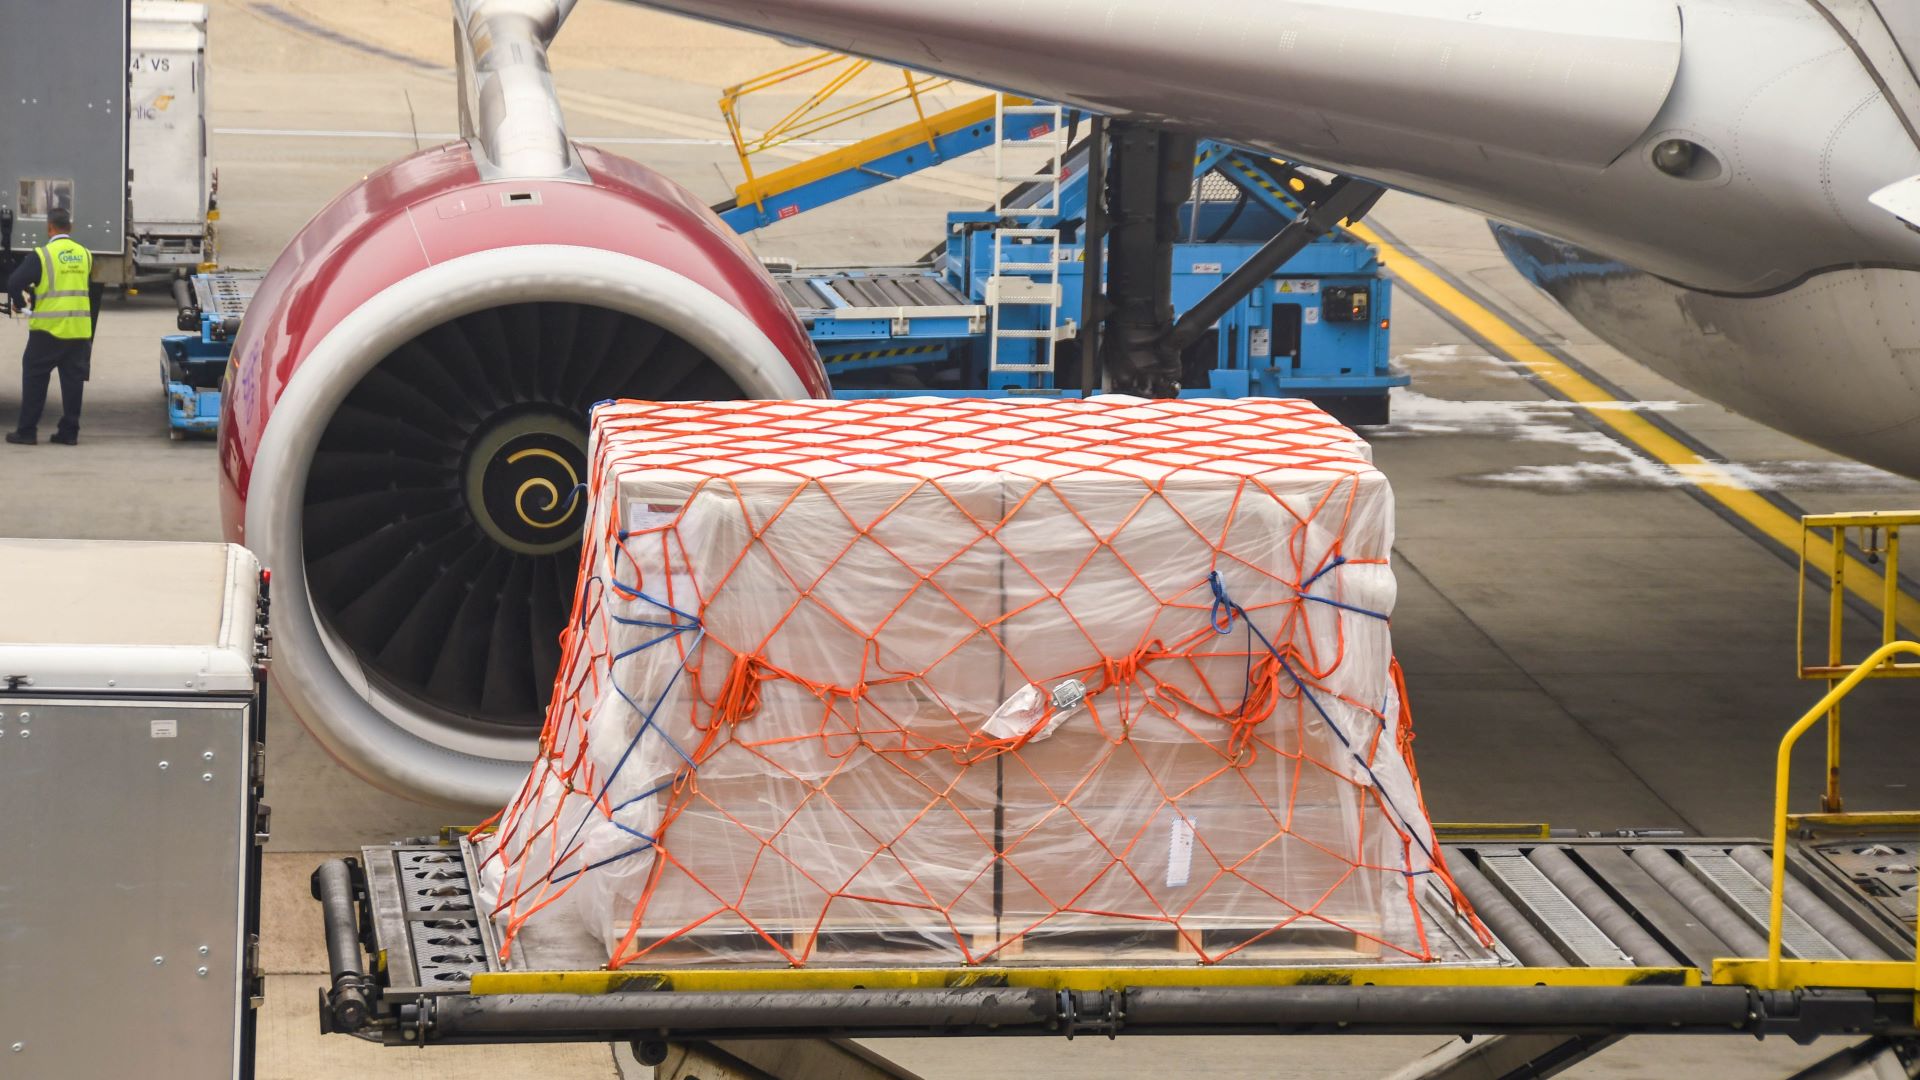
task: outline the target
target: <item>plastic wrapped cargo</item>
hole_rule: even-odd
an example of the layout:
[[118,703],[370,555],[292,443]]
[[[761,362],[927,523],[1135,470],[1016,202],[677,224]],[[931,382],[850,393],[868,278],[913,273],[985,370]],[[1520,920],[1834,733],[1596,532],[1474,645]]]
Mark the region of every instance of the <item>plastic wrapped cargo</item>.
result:
[[556,693],[525,789],[476,841],[484,896],[509,963],[541,966],[1410,961],[1458,958],[1471,951],[1419,792],[1391,642],[1393,495],[1363,441],[1306,401],[1150,401],[1105,396],[1084,401],[620,402],[596,408],[583,565]]

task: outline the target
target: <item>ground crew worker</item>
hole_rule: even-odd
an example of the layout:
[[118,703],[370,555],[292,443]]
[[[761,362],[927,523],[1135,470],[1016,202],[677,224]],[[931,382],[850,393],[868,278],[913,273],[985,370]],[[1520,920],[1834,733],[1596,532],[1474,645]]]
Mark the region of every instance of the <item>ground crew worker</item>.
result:
[[5,435],[5,442],[16,445],[34,445],[52,374],[59,374],[63,414],[50,441],[68,446],[77,444],[84,385],[89,376],[94,315],[90,295],[92,255],[85,247],[70,237],[71,212],[64,208],[52,208],[47,212],[48,243],[35,250],[33,259],[23,260],[6,282],[6,291],[17,310],[25,306],[27,289],[32,288],[33,300],[27,344],[22,359],[22,402],[17,427]]

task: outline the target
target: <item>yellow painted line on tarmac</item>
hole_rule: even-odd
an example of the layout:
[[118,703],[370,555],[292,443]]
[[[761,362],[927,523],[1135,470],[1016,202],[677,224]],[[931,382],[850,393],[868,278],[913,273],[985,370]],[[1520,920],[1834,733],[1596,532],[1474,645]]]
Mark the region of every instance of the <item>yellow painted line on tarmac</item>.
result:
[[[1461,322],[1488,345],[1538,378],[1564,399],[1586,409],[1594,419],[1686,480],[1690,485],[1791,553],[1801,550],[1801,522],[1740,482],[1724,464],[1703,457],[1608,391],[1534,342],[1527,334],[1361,223],[1348,226],[1351,235],[1376,247],[1383,265],[1393,273],[1397,282]],[[1876,569],[1848,556],[1846,567],[1846,588],[1878,609],[1882,607],[1884,580]],[[1898,623],[1920,633],[1920,601],[1902,591],[1896,600]],[[1815,536],[1807,540],[1807,556],[1811,567],[1831,566],[1831,544]]]

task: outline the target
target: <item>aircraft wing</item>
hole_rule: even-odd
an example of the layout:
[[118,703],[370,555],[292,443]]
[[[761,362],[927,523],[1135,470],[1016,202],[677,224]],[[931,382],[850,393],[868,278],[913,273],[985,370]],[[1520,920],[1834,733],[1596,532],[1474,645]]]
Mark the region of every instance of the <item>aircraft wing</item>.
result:
[[1621,0],[1584,6],[1531,0],[1044,0],[637,0],[657,8],[1121,116],[1153,120],[1431,194],[1487,190],[1487,174],[1505,160],[1578,169],[1600,169],[1622,154],[1655,118],[1675,81],[1681,52],[1681,17],[1674,0]]

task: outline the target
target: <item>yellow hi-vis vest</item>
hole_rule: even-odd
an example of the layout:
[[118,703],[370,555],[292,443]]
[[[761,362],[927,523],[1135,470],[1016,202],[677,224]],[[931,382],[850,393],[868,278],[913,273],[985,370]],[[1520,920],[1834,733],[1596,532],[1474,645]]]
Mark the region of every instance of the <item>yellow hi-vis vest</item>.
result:
[[59,339],[88,339],[93,335],[89,292],[92,264],[91,252],[66,234],[52,239],[43,247],[35,250],[41,264],[41,275],[35,291],[34,305],[29,317],[29,330],[44,331]]

